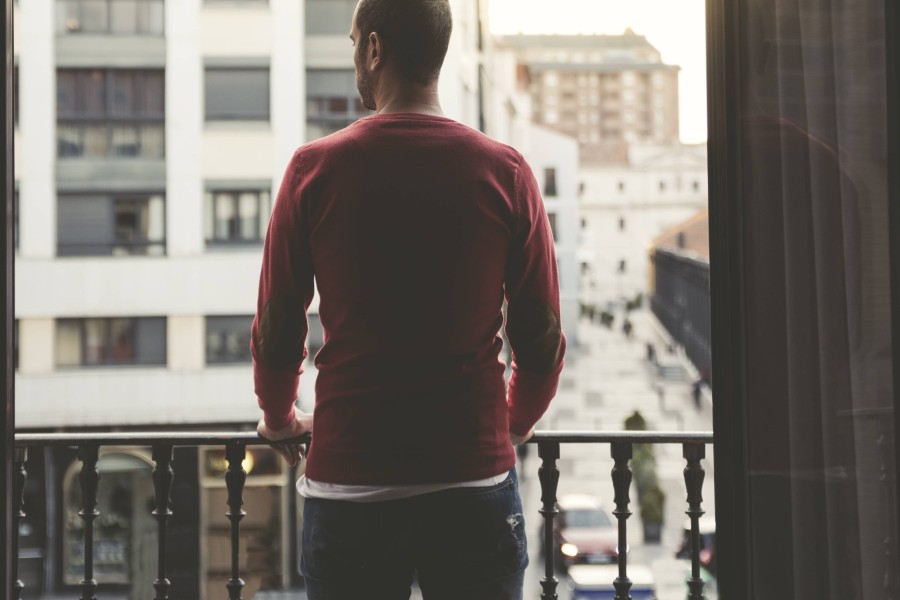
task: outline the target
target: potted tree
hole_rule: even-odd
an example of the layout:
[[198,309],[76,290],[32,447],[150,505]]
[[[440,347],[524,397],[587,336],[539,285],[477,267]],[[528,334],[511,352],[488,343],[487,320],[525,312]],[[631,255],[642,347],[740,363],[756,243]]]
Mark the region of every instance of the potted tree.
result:
[[639,501],[640,505],[639,511],[643,526],[644,540],[645,543],[659,543],[661,540],[661,535],[664,517],[665,494],[657,484],[653,484],[644,491]]
[[[659,486],[656,470],[655,457],[653,446],[649,444],[634,444],[631,464],[639,505],[639,511],[643,525],[645,543],[660,543],[664,511],[665,494]],[[646,421],[638,410],[625,420],[625,429],[631,431],[640,431],[648,429]]]

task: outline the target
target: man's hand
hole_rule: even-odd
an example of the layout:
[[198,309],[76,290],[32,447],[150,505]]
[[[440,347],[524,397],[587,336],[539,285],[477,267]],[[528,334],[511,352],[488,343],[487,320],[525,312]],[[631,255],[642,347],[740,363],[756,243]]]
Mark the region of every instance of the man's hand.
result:
[[[296,438],[312,430],[313,426],[313,415],[308,415],[294,407],[295,419],[289,426],[278,430],[272,430],[266,424],[264,418],[259,421],[257,431],[260,437],[273,442],[281,440]],[[279,452],[291,467],[298,465],[307,450],[305,444],[289,443],[282,444],[270,444],[272,448]]]
[[535,432],[534,427],[532,427],[524,436],[520,436],[510,432],[510,437],[511,441],[514,446],[522,445],[532,438]]

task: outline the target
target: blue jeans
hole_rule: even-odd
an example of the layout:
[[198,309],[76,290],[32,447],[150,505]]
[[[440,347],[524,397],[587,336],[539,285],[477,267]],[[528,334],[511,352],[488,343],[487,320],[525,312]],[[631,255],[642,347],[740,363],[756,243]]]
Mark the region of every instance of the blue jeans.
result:
[[458,488],[397,500],[369,503],[314,499],[305,499],[302,538],[301,567],[309,600],[409,600],[414,575],[418,577],[419,586],[426,600],[521,600],[525,568],[528,564],[524,517],[514,469],[505,481],[490,487]]

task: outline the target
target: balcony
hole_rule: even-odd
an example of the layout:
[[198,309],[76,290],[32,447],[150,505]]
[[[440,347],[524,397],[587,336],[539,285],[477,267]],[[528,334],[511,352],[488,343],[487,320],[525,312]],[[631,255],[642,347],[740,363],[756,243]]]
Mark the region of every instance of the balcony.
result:
[[[156,575],[152,583],[157,600],[179,595],[168,576],[169,527],[173,511],[172,492],[177,473],[173,458],[175,448],[191,447],[224,450],[230,566],[224,591],[229,599],[240,599],[245,589],[242,571],[247,562],[242,549],[241,522],[256,507],[243,501],[248,474],[248,448],[267,444],[254,433],[244,432],[135,432],[127,433],[16,434],[15,499],[19,506],[14,515],[20,532],[25,515],[24,488],[29,469],[28,449],[76,448],[79,462],[80,517],[81,598],[94,599],[100,585],[105,583],[95,570],[98,553],[95,535],[95,522],[103,516],[98,509],[98,493],[103,484],[98,467],[101,448],[148,448],[152,451],[154,500],[151,515],[156,522],[157,540]],[[615,494],[613,515],[617,523],[617,576],[608,581],[574,582],[574,575],[568,582],[574,598],[651,598],[642,593],[641,581],[633,581],[629,574],[629,535],[628,520],[632,513],[631,499],[634,450],[639,445],[681,445],[684,461],[685,511],[690,521],[690,545],[691,573],[687,583],[691,600],[703,598],[704,581],[701,575],[701,557],[700,518],[704,513],[701,493],[705,472],[702,462],[706,457],[706,447],[713,442],[712,432],[632,432],[538,431],[529,444],[537,447],[540,465],[537,473],[541,491],[542,542],[542,548],[556,548],[554,521],[558,514],[557,493],[560,477],[565,475],[557,465],[562,445],[583,444],[610,446],[611,480]],[[557,598],[561,591],[557,571],[557,551],[544,551],[541,599]],[[25,587],[14,570],[16,600],[22,598]],[[13,543],[21,563],[17,535]],[[299,441],[309,442],[309,436]]]

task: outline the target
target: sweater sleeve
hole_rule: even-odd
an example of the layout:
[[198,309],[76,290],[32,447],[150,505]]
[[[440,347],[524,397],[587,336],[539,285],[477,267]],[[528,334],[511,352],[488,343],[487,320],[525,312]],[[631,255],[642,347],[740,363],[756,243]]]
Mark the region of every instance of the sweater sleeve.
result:
[[301,203],[304,182],[299,150],[293,157],[283,178],[269,222],[264,248],[258,295],[257,310],[251,332],[251,353],[253,358],[254,386],[258,401],[268,427],[275,430],[284,428],[292,422],[302,364],[307,355],[305,344],[308,327],[306,312],[314,295],[314,279],[309,244],[307,225],[304,221]]
[[506,275],[505,293],[508,305],[506,331],[512,351],[512,374],[509,381],[507,397],[511,432],[517,435],[525,435],[543,415],[555,395],[563,364],[566,342],[561,326],[558,271],[553,236],[538,185],[525,159],[521,159],[516,176],[514,204],[516,227],[514,231]]

